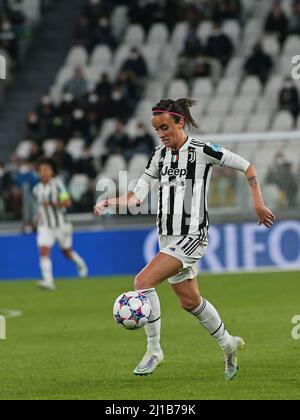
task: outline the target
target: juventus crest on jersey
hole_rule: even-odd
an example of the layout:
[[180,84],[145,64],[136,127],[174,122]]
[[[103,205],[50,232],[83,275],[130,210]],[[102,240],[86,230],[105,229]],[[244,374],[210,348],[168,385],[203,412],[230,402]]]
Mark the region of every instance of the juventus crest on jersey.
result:
[[159,192],[157,222],[160,235],[203,235],[209,224],[207,208],[207,199],[209,186],[213,165],[221,165],[242,171],[246,171],[250,164],[244,159],[220,146],[202,142],[189,137],[179,150],[173,151],[162,145],[155,148],[144,173],[133,192],[140,201],[144,200],[153,184],[153,180],[159,180]]
[[46,226],[52,229],[63,228],[67,222],[66,215],[66,209],[57,207],[57,205],[60,201],[61,197],[68,196],[66,189],[62,181],[58,178],[53,178],[48,184],[44,184],[41,182],[35,186],[33,192],[37,202],[38,208],[38,226]]

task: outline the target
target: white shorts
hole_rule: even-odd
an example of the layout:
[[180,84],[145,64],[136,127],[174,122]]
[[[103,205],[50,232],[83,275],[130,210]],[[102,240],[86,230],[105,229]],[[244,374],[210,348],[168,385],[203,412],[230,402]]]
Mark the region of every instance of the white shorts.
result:
[[67,249],[71,249],[73,244],[73,228],[71,224],[67,224],[62,228],[52,229],[48,227],[44,226],[39,226],[37,232],[37,242],[39,248],[43,247],[52,248],[57,240],[61,249],[65,250]]
[[174,236],[160,235],[159,240],[160,252],[162,252],[176,258],[182,262],[183,268],[174,276],[168,279],[169,283],[174,284],[180,283],[186,280],[192,279],[196,277],[198,273],[198,262],[200,258],[202,258],[206,250],[208,243],[207,235],[204,239],[199,236],[191,236],[193,235],[185,236]]

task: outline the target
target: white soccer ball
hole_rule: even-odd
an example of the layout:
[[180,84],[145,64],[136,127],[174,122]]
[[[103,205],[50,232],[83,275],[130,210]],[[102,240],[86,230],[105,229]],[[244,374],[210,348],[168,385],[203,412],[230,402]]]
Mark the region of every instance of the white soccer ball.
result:
[[113,307],[113,315],[115,320],[118,325],[130,330],[134,330],[143,327],[148,323],[151,312],[151,306],[149,301],[143,294],[134,291],[130,291],[122,294],[117,298]]

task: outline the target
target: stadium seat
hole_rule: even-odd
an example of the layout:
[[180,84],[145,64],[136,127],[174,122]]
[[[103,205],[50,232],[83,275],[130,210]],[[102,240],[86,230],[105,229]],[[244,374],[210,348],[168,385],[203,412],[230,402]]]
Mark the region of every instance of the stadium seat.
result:
[[170,84],[167,90],[167,97],[175,100],[179,98],[184,98],[188,96],[189,89],[187,84],[184,80],[178,79],[174,79]]
[[287,131],[292,130],[294,125],[294,121],[292,115],[287,111],[280,111],[275,115],[271,129],[271,131]]
[[272,96],[272,101],[265,93],[263,96],[259,97],[256,107],[256,113],[259,114],[264,114],[269,116],[277,109],[278,103],[278,92],[276,92],[276,94]]
[[264,91],[264,96],[270,100],[276,100],[278,96],[279,92],[283,82],[283,77],[280,75],[273,75],[268,81]]
[[85,145],[85,141],[83,139],[75,138],[76,139],[71,139],[68,143],[66,147],[67,152],[71,155],[74,160],[78,160],[81,156],[83,149]]
[[236,20],[232,19],[230,19],[225,21],[222,28],[224,33],[230,38],[235,47],[237,47],[239,43],[241,36],[241,28],[239,24]]
[[25,159],[25,160],[29,158],[32,145],[33,145],[33,141],[29,140],[24,140],[19,143],[16,149],[15,154],[21,159]]
[[185,39],[188,28],[188,26],[187,22],[178,22],[175,26],[171,36],[170,46],[173,51],[179,52],[183,49],[184,39]]
[[150,101],[157,102],[162,98],[164,97],[165,88],[165,84],[162,81],[156,80],[152,81],[150,81],[147,85],[144,97],[145,99]]
[[87,175],[83,174],[75,174],[71,179],[68,186],[69,191],[72,198],[75,202],[80,202],[82,198],[83,195],[88,191],[89,185],[89,179]]
[[124,61],[129,57],[130,51],[130,46],[125,44],[121,44],[119,48],[117,50],[114,57],[113,64],[114,68],[118,70],[119,70]]
[[232,105],[231,112],[233,114],[250,114],[254,109],[258,99],[255,95],[240,95],[235,98]]
[[292,55],[290,54],[288,55],[282,55],[279,60],[278,67],[278,71],[282,76],[284,78],[291,75],[292,70],[294,66],[294,64],[292,64]]
[[194,82],[192,90],[192,97],[195,99],[203,98],[208,99],[213,95],[214,88],[211,79],[207,77],[208,78],[198,78],[194,80]]
[[264,132],[268,130],[270,123],[270,116],[269,114],[259,113],[259,111],[257,111],[258,113],[257,114],[253,114],[249,116],[246,126],[246,131],[251,132]]
[[99,45],[94,48],[94,49],[91,56],[90,64],[91,66],[102,65],[111,65],[112,61],[112,52],[110,48],[108,46],[104,45]]
[[113,30],[114,35],[118,38],[122,35],[128,26],[128,7],[126,4],[125,6],[121,5],[123,6],[118,6],[114,8],[111,18],[111,23]]
[[119,172],[127,170],[126,169],[126,164],[125,160],[122,155],[113,155],[108,158],[103,171],[101,174],[102,179],[103,178],[107,178],[116,181],[120,180],[119,179]]
[[197,32],[202,42],[206,43],[207,40],[211,34],[213,25],[211,21],[205,21],[201,22],[198,28]]
[[170,75],[172,79],[173,77],[177,67],[177,52],[169,45],[171,44],[166,44],[162,53],[161,64],[159,70],[159,71],[156,75],[156,79],[162,80],[165,81],[170,81]]
[[229,112],[232,102],[232,98],[227,96],[216,97],[214,96],[208,105],[207,110],[207,114],[210,115],[219,115],[223,116],[227,114]]
[[273,35],[267,34],[269,35],[265,35],[262,40],[262,45],[265,52],[273,57],[273,59],[278,57],[280,54],[280,46],[277,35]]
[[251,96],[260,96],[260,95],[262,91],[262,85],[258,77],[254,76],[250,76],[246,77],[242,84],[240,91],[240,95]]
[[158,68],[160,55],[162,50],[162,45],[158,43],[154,43],[156,44],[148,44],[143,46],[142,51],[143,57],[145,58],[149,70],[152,75],[155,75]]
[[235,57],[231,59],[226,68],[225,72],[224,77],[229,78],[233,78],[240,79],[243,73],[243,62],[244,62],[243,58],[239,57]]
[[240,114],[238,115],[230,115],[225,117],[222,124],[221,128],[221,132],[226,133],[242,133],[244,130],[248,116],[244,114]]
[[105,138],[106,137],[102,136],[95,139],[91,146],[91,153],[92,157],[98,160],[101,156],[105,155],[106,151],[105,142]]
[[116,120],[112,118],[113,119],[106,119],[103,123],[100,129],[99,136],[103,138],[105,138],[112,134],[114,132],[116,124]]
[[41,7],[40,0],[24,0],[21,2],[22,10],[29,24],[34,25],[35,25],[40,21],[41,17]]
[[150,125],[151,118],[152,112],[152,107],[156,104],[152,101],[146,100],[142,100],[139,104],[135,112],[134,117],[145,124],[148,128]]
[[45,156],[50,157],[52,157],[56,150],[57,145],[57,141],[54,139],[49,139],[45,141],[42,146]]
[[199,129],[201,133],[208,134],[216,134],[220,132],[220,130],[222,122],[222,116],[220,115],[208,115],[201,118],[199,125]]
[[139,153],[139,154],[134,155],[130,161],[128,167],[128,177],[130,180],[133,179],[139,179],[144,172],[145,168],[146,168],[149,158],[146,154]]
[[169,35],[169,31],[167,25],[164,23],[154,23],[151,27],[148,34],[147,40],[147,44],[160,44],[161,46],[165,44],[168,40]]
[[[74,74],[74,67],[70,66],[63,66],[59,71],[56,78],[54,87],[55,86],[61,89],[65,84],[65,83],[71,79]],[[85,71],[85,68],[82,69]]]
[[74,46],[70,51],[66,59],[65,64],[67,66],[71,66],[75,67],[79,66],[82,67],[86,65],[88,61],[89,57],[87,52],[85,48],[80,46]]
[[239,80],[235,78],[222,78],[219,83],[216,89],[215,95],[219,97],[223,96],[227,96],[231,97],[235,96],[239,85]]
[[285,56],[290,56],[290,58],[294,55],[298,55],[300,51],[300,36],[296,35],[290,35],[286,40],[283,48],[282,55]]
[[143,27],[139,24],[130,24],[125,34],[124,43],[132,47],[139,47],[143,44],[145,37],[145,32]]

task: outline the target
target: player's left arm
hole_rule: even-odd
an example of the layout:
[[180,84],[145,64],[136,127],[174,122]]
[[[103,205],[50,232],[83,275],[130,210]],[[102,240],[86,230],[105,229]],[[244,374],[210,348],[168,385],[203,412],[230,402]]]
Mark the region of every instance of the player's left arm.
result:
[[251,192],[252,196],[253,205],[257,215],[259,221],[258,224],[260,225],[262,224],[269,228],[272,226],[275,221],[276,217],[271,211],[264,203],[261,191],[259,180],[257,176],[256,170],[254,165],[250,164],[248,168],[245,172],[246,177],[247,177]]
[[269,228],[272,226],[275,221],[275,216],[264,203],[258,178],[256,171],[255,166],[242,157],[222,147],[222,146],[206,143],[203,149],[204,154],[208,163],[215,164],[244,172],[248,180],[252,197],[253,205],[258,218],[258,225],[262,224]]

